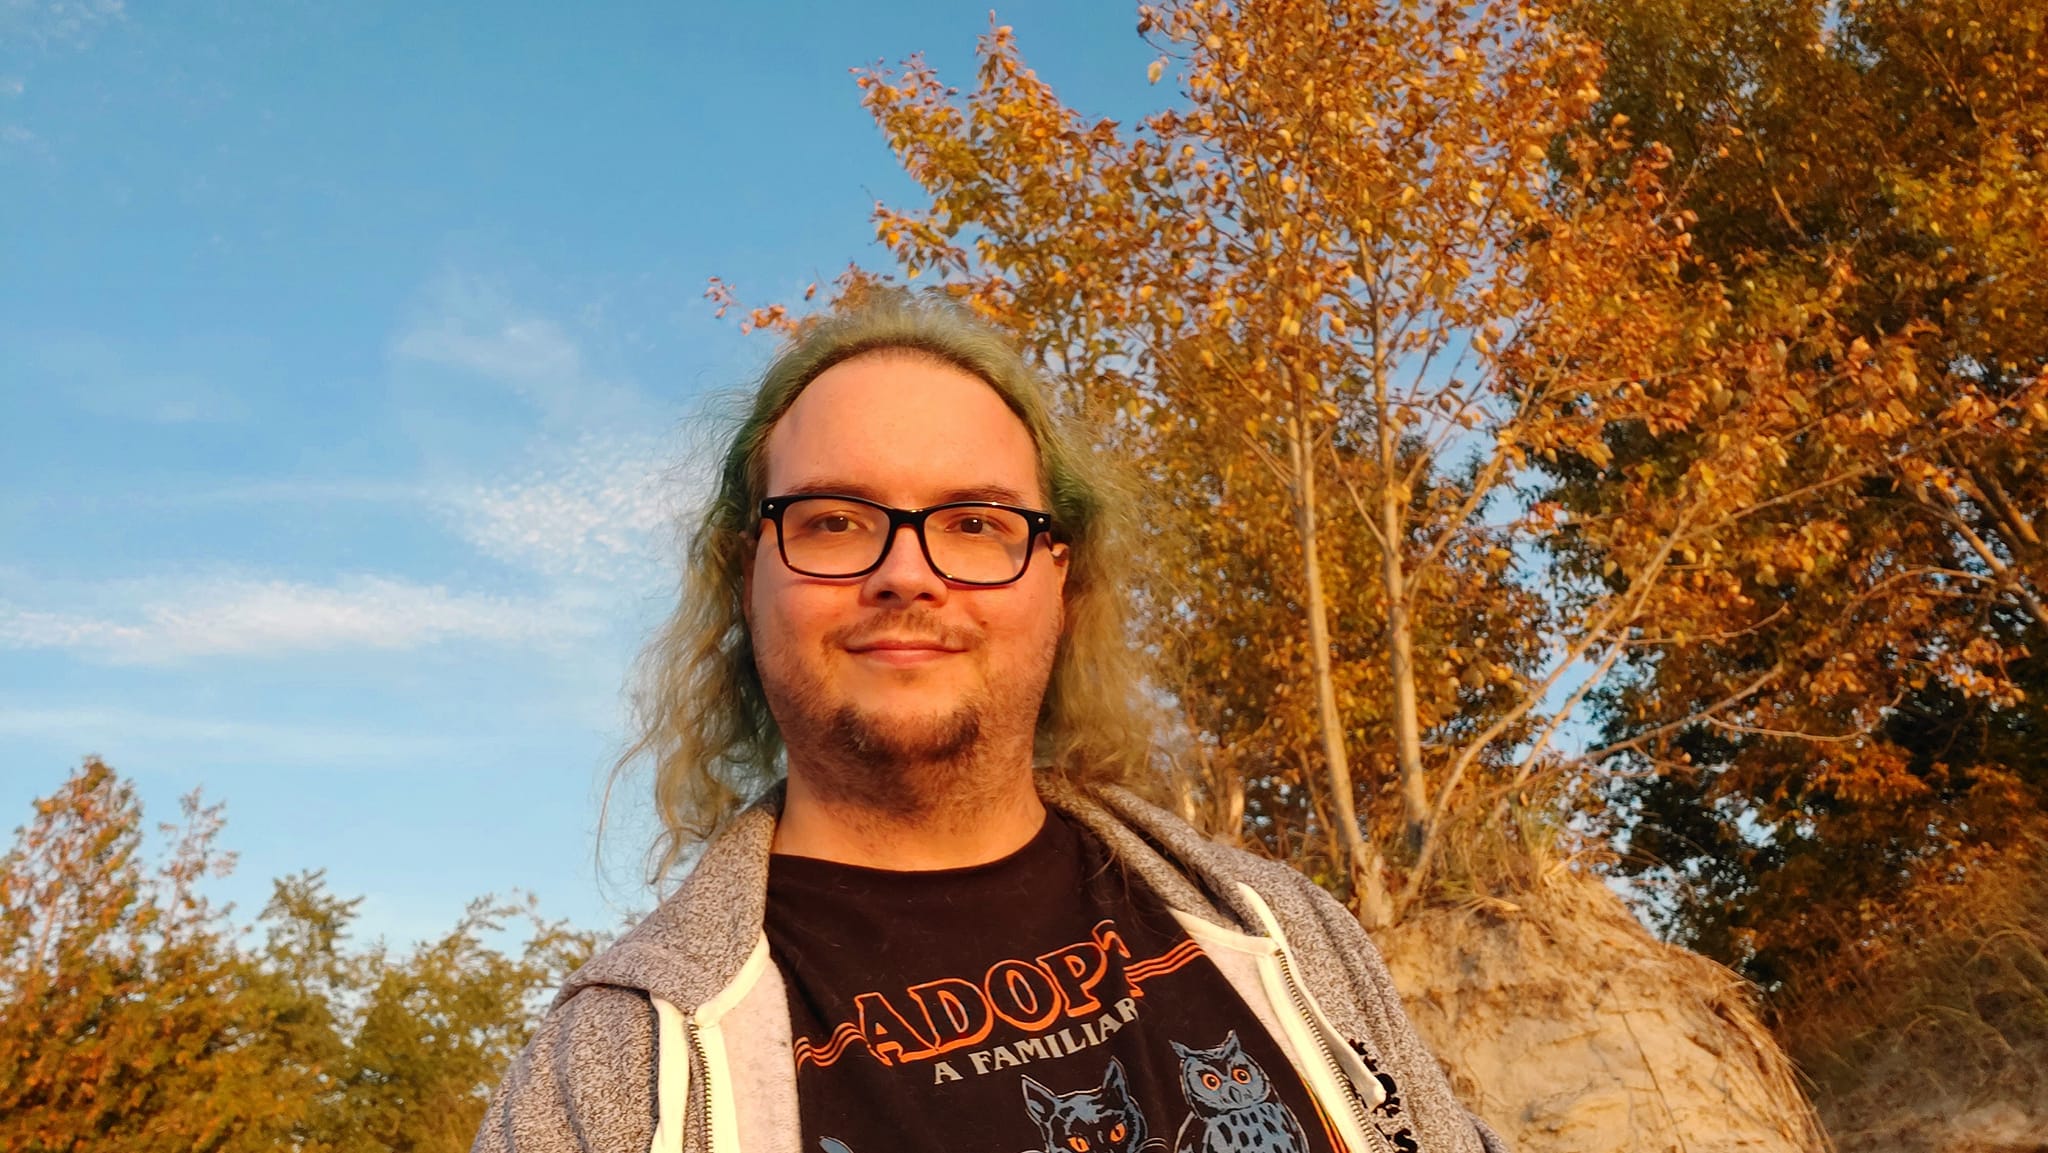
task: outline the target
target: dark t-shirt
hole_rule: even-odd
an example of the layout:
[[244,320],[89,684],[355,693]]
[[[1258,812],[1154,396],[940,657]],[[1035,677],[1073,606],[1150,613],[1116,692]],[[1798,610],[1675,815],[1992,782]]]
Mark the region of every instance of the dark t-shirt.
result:
[[1154,894],[1125,873],[1093,835],[1053,813],[1033,841],[1006,858],[982,866],[931,872],[889,872],[779,854],[771,861],[766,930],[789,991],[801,1121],[807,1153],[1331,1153],[1340,1148],[1296,1071],[1258,1018]]

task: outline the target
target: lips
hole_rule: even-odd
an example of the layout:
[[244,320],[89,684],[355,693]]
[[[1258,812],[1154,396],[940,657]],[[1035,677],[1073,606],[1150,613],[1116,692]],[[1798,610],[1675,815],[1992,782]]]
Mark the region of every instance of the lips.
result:
[[890,639],[869,641],[847,646],[850,651],[858,653],[879,653],[886,652],[909,653],[929,652],[934,653],[956,653],[964,650],[937,640]]
[[915,663],[963,653],[975,648],[983,639],[977,630],[942,620],[934,613],[913,611],[901,615],[887,614],[851,623],[828,634],[825,639],[830,647],[855,656],[893,663]]

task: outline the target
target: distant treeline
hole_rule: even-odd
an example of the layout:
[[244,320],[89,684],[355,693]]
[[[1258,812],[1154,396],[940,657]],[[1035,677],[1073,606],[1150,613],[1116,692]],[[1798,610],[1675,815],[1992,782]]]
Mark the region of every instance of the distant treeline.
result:
[[[144,861],[142,813],[130,784],[98,760],[89,760],[37,807],[0,864],[0,1148],[16,1153],[104,1150],[168,1153],[286,1149],[318,1153],[465,1151],[504,1068],[523,1043],[546,996],[593,949],[594,936],[540,920],[529,905],[480,899],[444,936],[403,953],[347,939],[358,902],[329,894],[318,871],[281,879],[254,927],[232,921],[204,899],[202,881],[227,871],[215,842],[221,810],[189,797],[162,860]],[[530,927],[523,951],[512,956],[484,939],[514,920]]]

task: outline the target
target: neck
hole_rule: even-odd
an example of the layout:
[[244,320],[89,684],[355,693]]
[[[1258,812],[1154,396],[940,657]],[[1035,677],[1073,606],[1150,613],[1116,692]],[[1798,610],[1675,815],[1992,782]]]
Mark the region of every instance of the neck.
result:
[[968,867],[999,859],[1028,844],[1042,826],[1045,810],[1034,785],[1028,755],[1006,771],[975,773],[970,788],[952,790],[950,795],[920,798],[916,805],[878,806],[826,784],[798,758],[792,755],[785,801],[771,851],[872,868],[900,871],[925,871]]

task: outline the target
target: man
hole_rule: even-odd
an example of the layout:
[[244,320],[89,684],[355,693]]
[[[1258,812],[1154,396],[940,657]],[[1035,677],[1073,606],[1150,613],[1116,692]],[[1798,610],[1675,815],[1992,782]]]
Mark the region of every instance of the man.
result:
[[623,761],[651,754],[664,838],[661,872],[696,854],[686,881],[651,916],[570,979],[489,1109],[476,1149],[792,1153],[1341,1153],[1500,1151],[1499,1139],[1462,1109],[1411,1027],[1375,950],[1343,907],[1286,867],[1213,844],[1124,786],[1144,779],[1148,757],[1139,670],[1125,630],[1128,507],[1095,457],[1061,430],[1033,373],[1003,340],[947,306],[889,298],[820,322],[781,352],[736,431],[692,551],[684,602],[646,654],[641,737]]

